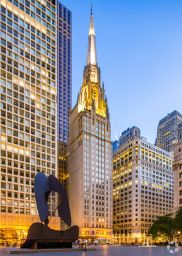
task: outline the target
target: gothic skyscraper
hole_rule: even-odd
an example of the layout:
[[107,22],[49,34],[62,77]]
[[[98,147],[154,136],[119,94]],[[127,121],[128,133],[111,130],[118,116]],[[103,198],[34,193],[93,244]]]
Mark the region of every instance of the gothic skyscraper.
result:
[[79,225],[80,229],[80,237],[90,239],[101,239],[110,240],[112,235],[112,155],[111,140],[110,119],[108,109],[107,100],[105,94],[104,85],[101,86],[100,70],[97,63],[96,48],[94,24],[94,18],[91,11],[88,44],[88,50],[85,68],[83,74],[83,82],[78,97],[77,102],[70,115],[70,128],[69,151],[69,195],[73,224]]

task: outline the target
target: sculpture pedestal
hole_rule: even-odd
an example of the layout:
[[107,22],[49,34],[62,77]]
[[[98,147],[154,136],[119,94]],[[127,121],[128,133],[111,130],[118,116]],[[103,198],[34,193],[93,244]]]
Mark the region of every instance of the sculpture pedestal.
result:
[[72,243],[78,240],[79,233],[79,229],[78,226],[74,226],[64,231],[62,231],[54,230],[45,225],[41,223],[33,223],[29,229],[27,238],[23,245],[20,247],[23,248],[39,249],[58,248],[72,248]]
[[[68,248],[72,248],[72,242],[65,242],[58,240],[34,240],[36,241],[32,240],[29,240],[30,243],[30,247],[26,247],[27,248],[34,249],[51,249]],[[21,246],[23,247],[21,248],[25,248],[25,247]]]

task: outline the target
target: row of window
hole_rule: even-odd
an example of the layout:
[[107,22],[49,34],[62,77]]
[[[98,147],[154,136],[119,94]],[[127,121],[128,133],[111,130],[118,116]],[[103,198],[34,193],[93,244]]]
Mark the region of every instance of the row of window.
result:
[[[43,25],[47,27],[49,29],[53,31],[55,31],[55,9],[52,5],[52,9],[54,9],[52,12],[39,2],[38,1],[34,2],[35,6],[34,4],[33,6],[33,1],[30,2],[26,0],[26,3],[21,3],[21,1],[15,0],[9,0],[9,2],[11,2],[17,7],[28,15],[29,15],[34,19],[39,22]],[[47,0],[46,2],[48,2]]]

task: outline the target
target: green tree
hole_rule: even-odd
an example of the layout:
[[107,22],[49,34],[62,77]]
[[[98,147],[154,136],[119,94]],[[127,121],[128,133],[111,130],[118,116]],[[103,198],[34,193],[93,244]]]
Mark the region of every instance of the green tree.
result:
[[174,222],[175,222],[176,230],[177,232],[181,232],[182,234],[182,208],[178,210],[175,217]]
[[168,241],[172,241],[175,234],[176,229],[175,226],[175,222],[173,218],[167,215],[159,217],[158,218],[153,224],[149,230],[149,235],[152,235],[152,238],[155,239],[160,236],[165,236]]

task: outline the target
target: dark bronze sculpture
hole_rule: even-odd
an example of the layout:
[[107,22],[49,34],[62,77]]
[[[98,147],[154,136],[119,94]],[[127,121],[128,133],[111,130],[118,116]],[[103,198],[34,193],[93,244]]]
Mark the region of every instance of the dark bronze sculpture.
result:
[[21,248],[33,248],[37,249],[44,248],[68,248],[72,247],[72,243],[78,239],[79,234],[79,230],[78,226],[74,226],[67,229],[68,230],[62,231],[54,230],[48,227],[49,221],[49,213],[48,204],[47,204],[49,196],[51,192],[57,192],[59,196],[59,204],[57,208],[58,212],[58,216],[69,226],[71,226],[71,215],[68,201],[67,196],[62,184],[52,175],[47,177],[42,173],[38,173],[35,178],[35,186],[34,184],[36,202],[39,215],[41,223],[35,223],[31,225],[29,229],[27,238]]

